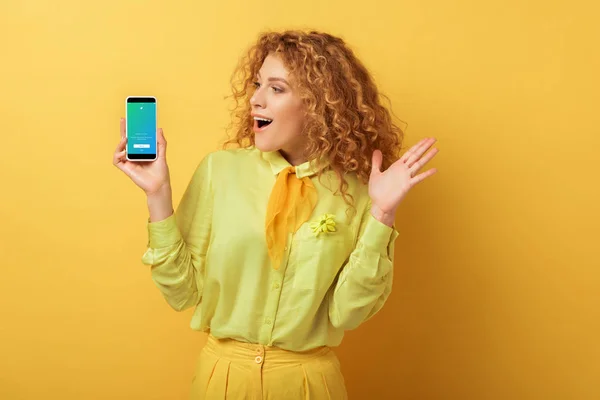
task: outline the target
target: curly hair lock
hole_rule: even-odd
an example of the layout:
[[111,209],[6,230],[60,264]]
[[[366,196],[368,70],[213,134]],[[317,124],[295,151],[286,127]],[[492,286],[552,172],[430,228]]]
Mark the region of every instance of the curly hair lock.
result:
[[369,72],[342,39],[326,33],[311,31],[288,30],[283,32],[263,32],[240,61],[231,78],[232,90],[236,105],[232,111],[233,116],[231,124],[236,127],[235,137],[225,142],[224,147],[234,143],[241,147],[254,146],[253,120],[251,116],[250,98],[254,89],[254,80],[266,57],[272,53],[280,58],[293,80],[305,107],[307,118],[304,129],[307,139],[304,157],[309,160],[326,160],[328,167],[334,170],[340,182],[338,190],[347,204],[353,205],[352,196],[347,193],[348,185],[344,175],[354,172],[360,181],[366,184],[370,176],[373,150],[378,149],[383,153],[383,169],[388,168],[398,157],[402,146],[403,132],[392,120],[391,111],[382,105],[381,98],[386,97],[379,92]]

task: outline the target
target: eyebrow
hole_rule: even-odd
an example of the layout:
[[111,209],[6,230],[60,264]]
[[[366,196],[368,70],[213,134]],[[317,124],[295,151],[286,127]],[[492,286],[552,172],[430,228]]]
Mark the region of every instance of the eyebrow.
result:
[[[277,77],[269,77],[268,80],[270,82],[277,81],[282,82],[290,86],[289,82],[283,78]],[[260,74],[258,74],[257,77],[260,77]]]

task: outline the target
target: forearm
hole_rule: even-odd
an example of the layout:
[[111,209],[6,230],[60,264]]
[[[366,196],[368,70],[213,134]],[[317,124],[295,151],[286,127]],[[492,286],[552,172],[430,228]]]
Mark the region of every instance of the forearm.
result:
[[370,260],[372,265],[362,265],[369,261],[365,259],[361,260],[357,257],[350,261],[330,296],[329,309],[329,317],[333,326],[347,330],[354,329],[377,313],[383,306],[391,292],[393,279],[393,267],[391,261],[386,259]]
[[343,269],[331,295],[329,311],[330,320],[333,326],[343,328],[347,330],[356,328],[359,324],[370,318],[382,307],[390,293],[393,279],[393,261],[394,253],[393,244],[398,235],[397,231],[378,220],[371,214],[367,214],[367,219],[356,246]]
[[197,271],[200,267],[203,257],[195,256],[191,253],[189,247],[183,237],[177,220],[191,218],[192,212],[188,215],[184,209],[180,210],[180,215],[175,215],[172,203],[172,194],[170,186],[165,186],[155,193],[147,195],[147,203],[150,216],[149,223],[149,246],[143,257],[143,263],[152,266],[151,270],[153,279],[167,301],[176,310],[181,311],[198,301],[199,295],[196,276]]
[[152,194],[147,195],[147,202],[149,213],[150,218],[150,222],[154,222],[161,221],[167,218],[172,215],[174,211],[173,206],[172,195],[172,191],[170,185],[167,185],[158,191]]
[[151,262],[151,273],[153,281],[160,290],[163,296],[171,307],[178,311],[182,311],[198,303],[202,292],[203,282],[201,269],[203,268],[204,260],[204,256],[198,257],[191,253],[185,242],[181,241],[176,245],[169,248],[157,249],[148,249],[146,254],[143,259]]
[[[148,247],[142,258],[144,264],[151,266],[152,278],[169,304],[176,310],[181,311],[198,302],[202,291],[202,273],[205,257],[204,253],[198,252],[184,240],[177,222],[177,215],[173,215],[148,225],[149,238]],[[205,239],[188,234],[188,241],[200,246],[204,246]]]
[[148,206],[150,216],[148,224],[148,247],[143,257],[144,264],[150,265],[153,279],[171,306],[177,310],[183,310],[198,303],[201,299],[203,288],[204,266],[210,240],[214,196],[211,188],[210,171],[210,157],[205,157],[196,170],[179,203],[177,211],[173,209],[171,186],[166,185],[151,195],[147,194]]

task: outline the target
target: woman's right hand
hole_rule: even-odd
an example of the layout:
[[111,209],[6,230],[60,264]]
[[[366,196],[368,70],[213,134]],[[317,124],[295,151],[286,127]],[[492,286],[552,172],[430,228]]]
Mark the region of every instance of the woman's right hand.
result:
[[127,140],[125,131],[126,127],[126,122],[124,118],[120,119],[120,131],[121,139],[115,151],[113,158],[113,164],[122,171],[139,187],[150,197],[155,194],[164,189],[170,190],[170,176],[168,166],[166,160],[166,141],[163,134],[162,128],[157,129],[157,159],[151,162],[147,161],[137,162],[126,160],[126,150]]

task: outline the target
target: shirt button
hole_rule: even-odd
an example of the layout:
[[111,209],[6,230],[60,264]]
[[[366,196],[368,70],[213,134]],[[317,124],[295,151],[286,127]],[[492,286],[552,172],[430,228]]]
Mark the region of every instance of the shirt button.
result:
[[270,318],[266,318],[265,323],[269,325],[270,325],[272,321],[271,320]]
[[274,286],[275,289],[279,289],[280,288],[280,284],[279,283],[275,283]]
[[262,362],[262,358],[261,356],[257,356],[255,359],[255,361],[258,365],[259,364]]
[[287,245],[286,247],[285,245],[284,250],[287,251],[288,249]]

